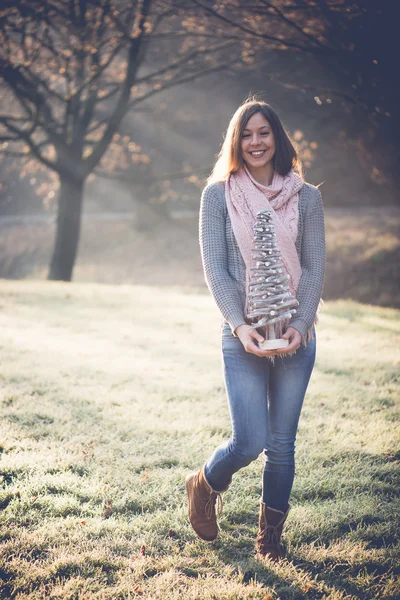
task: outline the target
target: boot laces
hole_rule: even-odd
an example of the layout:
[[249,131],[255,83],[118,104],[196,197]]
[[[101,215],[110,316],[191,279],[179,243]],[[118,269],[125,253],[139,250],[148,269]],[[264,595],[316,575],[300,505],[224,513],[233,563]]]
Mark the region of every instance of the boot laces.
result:
[[280,537],[278,529],[278,526],[268,525],[265,529],[261,530],[258,535],[258,541],[261,548],[273,544],[279,546],[280,541]]
[[214,517],[215,513],[215,504],[217,507],[217,515],[220,516],[222,515],[222,511],[223,505],[222,498],[221,494],[216,492],[212,492],[209,497],[204,506],[205,514],[208,520],[210,520]]

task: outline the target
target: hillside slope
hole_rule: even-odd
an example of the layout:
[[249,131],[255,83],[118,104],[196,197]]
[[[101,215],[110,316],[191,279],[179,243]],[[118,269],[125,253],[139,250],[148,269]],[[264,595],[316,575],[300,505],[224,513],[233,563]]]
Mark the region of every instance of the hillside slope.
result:
[[[185,285],[205,288],[199,252],[197,213],[193,217],[181,220],[157,221],[154,226],[139,224],[131,219],[98,220],[93,214],[84,219],[80,247],[74,274],[74,280],[109,283],[130,283],[148,285]],[[367,303],[385,306],[400,307],[400,209],[393,207],[381,207],[376,209],[326,208],[327,266],[324,293],[324,299],[349,298]],[[54,236],[54,223],[49,221],[35,224],[27,220],[26,224],[0,226],[0,277],[16,279],[21,278],[46,278]]]

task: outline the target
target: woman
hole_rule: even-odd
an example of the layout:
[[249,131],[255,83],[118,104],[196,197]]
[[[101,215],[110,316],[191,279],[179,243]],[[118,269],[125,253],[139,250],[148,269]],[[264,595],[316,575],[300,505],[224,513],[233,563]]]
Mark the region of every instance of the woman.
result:
[[[202,195],[200,215],[200,244],[206,282],[223,316],[222,339],[224,374],[233,430],[232,437],[217,448],[199,472],[187,476],[186,483],[189,505],[189,519],[196,534],[205,541],[213,541],[217,536],[216,501],[221,505],[221,493],[229,487],[233,474],[257,458],[263,450],[265,457],[257,543],[257,556],[278,561],[282,554],[280,539],[289,508],[289,499],[294,477],[294,456],[296,432],[305,393],[314,364],[316,347],[314,324],[322,292],[325,264],[325,244],[323,207],[319,189],[302,181],[300,161],[288,135],[274,110],[266,102],[251,100],[241,105],[232,118],[217,162]],[[262,350],[259,344],[265,341],[262,332],[252,327],[246,317],[249,265],[248,248],[251,243],[251,230],[261,205],[272,210],[277,241],[293,292],[298,300],[297,310],[285,327],[284,339],[289,341],[287,347],[279,350]]]

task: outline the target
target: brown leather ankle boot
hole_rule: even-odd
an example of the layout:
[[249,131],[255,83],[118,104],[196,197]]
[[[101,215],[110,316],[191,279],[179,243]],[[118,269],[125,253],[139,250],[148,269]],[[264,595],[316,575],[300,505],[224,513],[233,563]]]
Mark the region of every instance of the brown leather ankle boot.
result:
[[188,512],[190,522],[195,532],[202,540],[210,542],[216,539],[219,531],[216,518],[216,503],[218,503],[218,515],[222,514],[222,501],[221,494],[213,490],[206,479],[203,467],[199,472],[188,475],[185,482],[188,499]]
[[266,506],[262,501],[260,504],[259,528],[256,545],[257,551],[257,556],[260,558],[268,558],[274,561],[278,561],[282,555],[282,548],[280,542],[284,523],[285,523],[290,507],[289,505],[285,513]]

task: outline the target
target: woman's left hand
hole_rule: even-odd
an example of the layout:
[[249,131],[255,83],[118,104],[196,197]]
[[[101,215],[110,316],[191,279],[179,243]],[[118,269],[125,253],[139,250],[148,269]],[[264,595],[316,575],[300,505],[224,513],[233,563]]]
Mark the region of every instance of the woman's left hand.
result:
[[294,352],[300,347],[301,341],[301,335],[299,331],[293,327],[289,327],[282,337],[284,339],[289,339],[289,344],[286,348],[278,349],[275,352],[280,355],[283,355]]

